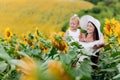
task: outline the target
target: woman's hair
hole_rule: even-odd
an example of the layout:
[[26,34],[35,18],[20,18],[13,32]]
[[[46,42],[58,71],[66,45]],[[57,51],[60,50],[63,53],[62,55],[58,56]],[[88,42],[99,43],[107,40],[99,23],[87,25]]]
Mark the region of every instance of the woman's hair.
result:
[[99,34],[97,29],[95,25],[90,21],[90,23],[94,26],[95,30],[94,28],[94,34],[93,32],[94,35],[93,36],[94,40],[99,40]]
[[77,23],[78,25],[79,23],[79,18],[77,14],[74,14],[70,19],[70,21],[73,21]]

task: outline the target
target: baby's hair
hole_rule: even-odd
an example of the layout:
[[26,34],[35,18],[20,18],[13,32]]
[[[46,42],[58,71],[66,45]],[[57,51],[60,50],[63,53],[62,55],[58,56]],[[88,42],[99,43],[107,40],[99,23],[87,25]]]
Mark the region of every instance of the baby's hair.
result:
[[76,14],[73,15],[76,17],[78,17],[78,15]]
[[74,14],[70,19],[70,21],[74,21],[78,23],[79,25],[79,18],[77,14]]

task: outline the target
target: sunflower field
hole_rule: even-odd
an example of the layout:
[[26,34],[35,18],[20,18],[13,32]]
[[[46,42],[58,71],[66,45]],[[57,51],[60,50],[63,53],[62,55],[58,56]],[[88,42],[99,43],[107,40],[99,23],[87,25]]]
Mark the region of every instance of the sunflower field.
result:
[[[118,20],[114,19],[105,19],[105,24],[104,22],[103,30],[106,42],[106,44],[103,48],[102,47],[100,52],[98,64],[96,64],[92,63],[90,57],[95,55],[92,54],[84,50],[82,46],[77,42],[71,42],[71,38],[70,37],[65,40],[63,38],[64,33],[58,32],[60,33],[54,33],[47,37],[38,30],[38,28],[33,32],[35,33],[29,32],[25,34],[22,34],[21,38],[18,38],[16,34],[14,33],[8,28],[5,31],[5,37],[1,38],[0,39],[0,80],[119,80],[120,78],[120,30],[119,32],[120,23]],[[94,65],[98,67],[98,69],[93,69],[92,66]],[[79,59],[81,55],[85,57],[78,61],[78,57]]]

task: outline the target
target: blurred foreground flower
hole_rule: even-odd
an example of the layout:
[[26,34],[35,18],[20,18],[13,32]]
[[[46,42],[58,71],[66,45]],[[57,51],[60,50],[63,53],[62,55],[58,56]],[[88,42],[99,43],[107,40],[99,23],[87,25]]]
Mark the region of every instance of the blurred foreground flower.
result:
[[19,66],[17,66],[17,70],[21,72],[22,74],[20,80],[37,80],[37,72],[36,71],[37,67],[35,63],[32,58],[22,58],[21,60],[21,64],[20,62]]
[[70,77],[69,76],[65,71],[63,67],[61,62],[59,61],[52,61],[50,62],[49,62],[48,66],[48,70],[53,77],[57,80],[70,80]]

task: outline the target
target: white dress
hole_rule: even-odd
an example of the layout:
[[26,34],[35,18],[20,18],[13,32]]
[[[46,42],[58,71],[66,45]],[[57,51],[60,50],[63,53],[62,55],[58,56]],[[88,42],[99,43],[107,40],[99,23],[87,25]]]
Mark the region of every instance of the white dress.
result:
[[93,49],[94,46],[102,43],[101,42],[100,40],[96,40],[98,41],[90,42],[80,42],[78,43],[84,47],[84,51],[89,52],[87,53],[95,54],[97,51],[98,53],[100,49]]
[[68,30],[68,36],[72,37],[73,39],[73,41],[77,41],[78,43],[79,39],[80,31],[78,28],[77,31],[74,32],[70,30]]

